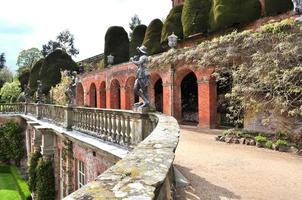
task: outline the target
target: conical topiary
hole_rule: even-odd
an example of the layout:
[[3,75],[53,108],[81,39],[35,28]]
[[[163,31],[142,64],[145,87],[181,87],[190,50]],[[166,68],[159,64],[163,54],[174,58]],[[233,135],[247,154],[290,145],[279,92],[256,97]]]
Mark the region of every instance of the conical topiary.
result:
[[183,7],[181,21],[182,19],[183,33],[184,37],[188,37],[195,34],[200,33],[207,32],[208,28],[208,22],[211,3],[211,0],[186,0],[184,3]]
[[130,57],[132,57],[137,54],[137,52],[136,48],[142,45],[142,44],[144,40],[145,35],[147,27],[146,25],[139,25],[135,27],[133,31],[132,36],[130,43],[130,50],[129,48]]
[[242,23],[249,22],[259,18],[261,15],[261,5],[259,1],[260,0],[212,0],[212,5],[210,13],[209,21],[210,27],[210,31],[217,31],[222,30],[228,27]]
[[125,31],[123,27],[117,26],[111,26],[113,27],[109,27],[106,33],[105,38],[105,45],[104,49],[105,63],[106,67],[108,65],[107,56],[111,54],[114,58],[114,64],[118,64],[127,61],[129,61],[129,40],[127,32]]
[[265,14],[268,16],[272,16],[280,14],[293,9],[293,4],[291,0],[265,0]]
[[174,34],[178,36],[178,39],[182,39],[183,37],[183,29],[181,20],[183,5],[179,5],[177,6],[176,6],[172,9],[171,10],[164,23],[161,35],[161,43],[162,45],[166,45],[168,40],[168,36],[172,34],[174,31]]
[[158,19],[154,19],[149,25],[147,28],[144,40],[143,45],[147,47],[147,50],[150,56],[151,55],[156,54],[162,52],[163,50],[160,43],[161,37],[161,33],[163,25],[162,21]]

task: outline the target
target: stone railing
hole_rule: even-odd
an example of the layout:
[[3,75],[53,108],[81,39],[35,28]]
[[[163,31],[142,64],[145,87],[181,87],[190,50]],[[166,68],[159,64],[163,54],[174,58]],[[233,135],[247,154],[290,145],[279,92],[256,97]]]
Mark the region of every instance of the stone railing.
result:
[[89,183],[65,198],[65,200],[104,199],[127,199],[131,200],[142,199],[147,199],[166,200],[173,199],[173,189],[174,185],[173,178],[173,169],[172,165],[175,157],[175,150],[177,146],[179,138],[179,126],[177,122],[173,117],[151,113],[147,115],[157,118],[158,123],[155,128],[148,137],[136,146],[128,155],[102,174],[94,181]]
[[123,110],[101,109],[81,107],[74,107],[45,104],[0,104],[0,113],[21,113],[27,115],[32,115],[38,119],[45,120],[64,127],[70,130],[77,130],[101,139],[110,142],[123,146],[133,146],[137,144],[149,135],[156,125],[157,121],[156,117],[147,114],[136,112]]

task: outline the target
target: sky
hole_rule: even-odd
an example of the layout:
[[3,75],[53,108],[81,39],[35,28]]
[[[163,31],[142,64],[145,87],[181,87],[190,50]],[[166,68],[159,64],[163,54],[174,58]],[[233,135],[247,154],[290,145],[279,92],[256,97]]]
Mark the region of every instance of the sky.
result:
[[14,72],[17,68],[16,63],[18,55],[20,51],[34,47],[41,49],[42,45],[47,43],[50,40],[55,40],[58,33],[64,30],[68,30],[75,36],[75,47],[79,49],[80,53],[75,59],[77,61],[102,53],[104,48],[104,37],[107,29],[111,26],[123,26],[128,33],[129,27],[128,23],[133,15],[137,13],[143,24],[148,25],[154,18],[164,19],[168,14],[172,6],[171,0],[110,0],[106,1],[102,0],[88,0],[84,1],[80,0],[28,0],[24,1],[20,0],[11,0],[1,2],[0,23],[0,53],[4,52],[6,55],[6,65]]

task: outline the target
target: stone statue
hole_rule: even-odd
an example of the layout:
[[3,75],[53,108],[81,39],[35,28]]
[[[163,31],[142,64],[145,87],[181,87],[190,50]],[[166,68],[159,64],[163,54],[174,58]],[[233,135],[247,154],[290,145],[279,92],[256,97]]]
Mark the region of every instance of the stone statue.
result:
[[28,85],[25,85],[24,88],[24,95],[25,101],[26,103],[30,103],[31,101],[31,90]]
[[77,72],[75,71],[72,72],[69,72],[68,75],[69,76],[71,77],[71,81],[69,85],[65,91],[65,95],[66,95],[68,99],[68,104],[73,106],[76,95],[76,86],[78,81],[77,78]]
[[36,100],[37,98],[37,103],[43,103],[43,95],[42,84],[40,80],[38,80],[37,83],[37,93]]
[[[302,15],[302,0],[292,0],[294,6],[294,10],[295,14],[300,15]],[[297,21],[302,22],[302,16],[300,16],[297,20]]]
[[148,87],[150,84],[149,78],[150,76],[149,72],[147,68],[148,60],[147,50],[145,46],[140,46],[142,47],[137,47],[138,55],[137,55],[130,59],[138,68],[137,67],[137,72],[136,79],[134,85],[134,93],[143,99],[144,103],[140,102],[136,103],[133,105],[138,108],[148,107],[150,103],[149,100],[147,92],[148,91]]

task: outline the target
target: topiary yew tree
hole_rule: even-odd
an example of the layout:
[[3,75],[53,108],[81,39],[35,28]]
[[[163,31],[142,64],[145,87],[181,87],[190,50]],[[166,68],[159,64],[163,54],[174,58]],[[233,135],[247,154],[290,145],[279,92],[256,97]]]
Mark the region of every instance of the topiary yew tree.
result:
[[245,1],[239,0],[213,0],[212,2],[212,6],[210,12],[209,20],[210,32],[223,30],[224,29],[231,26],[252,21],[259,18],[261,15],[261,5],[259,1],[260,0],[243,0]]
[[118,64],[124,62],[129,61],[129,40],[128,35],[124,28],[119,26],[113,26],[109,28],[108,29],[105,36],[105,45],[104,49],[105,63],[106,67],[108,63],[107,59],[107,56],[111,54],[114,58],[114,64]]
[[130,50],[129,48],[130,57],[132,57],[137,54],[137,52],[136,48],[142,45],[145,35],[147,27],[146,25],[139,25],[135,27],[132,33],[132,37],[130,43]]
[[54,168],[51,160],[45,160],[42,158],[40,158],[36,170],[37,170],[37,174],[36,181],[37,179],[36,186],[36,192],[37,200],[54,200],[55,198],[55,183]]
[[29,188],[31,192],[35,192],[36,190],[37,174],[36,169],[39,160],[42,156],[40,152],[41,151],[35,151],[35,152],[31,154],[29,162],[29,167],[28,172],[29,178],[28,182]]
[[293,9],[293,5],[292,0],[265,0],[265,14],[268,16],[272,16],[277,15],[282,13]]
[[207,32],[208,26],[208,21],[211,3],[211,1],[209,0],[186,0],[184,3],[181,19],[182,20],[183,32],[184,37],[188,37],[193,34]]
[[183,5],[179,5],[172,8],[165,21],[163,25],[161,36],[161,44],[164,45],[162,44],[166,45],[168,40],[168,36],[170,36],[174,31],[174,34],[178,36],[179,40],[183,38],[183,29],[181,19],[183,7]]
[[161,53],[163,50],[160,43],[161,38],[161,34],[163,25],[162,21],[158,19],[154,19],[149,25],[147,28],[144,40],[143,45],[147,47],[148,54],[151,55],[159,53]]

